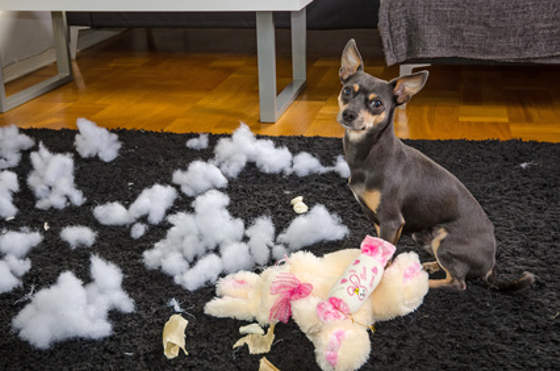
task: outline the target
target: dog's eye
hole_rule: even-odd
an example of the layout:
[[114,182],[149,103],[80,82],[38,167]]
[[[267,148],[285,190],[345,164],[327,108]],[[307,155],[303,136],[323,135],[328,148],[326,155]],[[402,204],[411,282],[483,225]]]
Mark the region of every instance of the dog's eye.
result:
[[373,99],[370,103],[370,106],[373,108],[378,108],[382,106],[383,104],[380,99],[376,98],[377,99]]
[[348,97],[352,95],[352,88],[347,86],[348,87],[344,87],[342,91],[343,96]]

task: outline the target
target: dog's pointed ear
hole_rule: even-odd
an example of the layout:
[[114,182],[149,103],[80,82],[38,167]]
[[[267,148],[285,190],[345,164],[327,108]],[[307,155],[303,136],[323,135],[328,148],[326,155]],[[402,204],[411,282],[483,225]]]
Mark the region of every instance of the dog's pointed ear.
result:
[[342,82],[343,81],[347,80],[350,76],[354,74],[358,71],[363,70],[363,61],[361,56],[358,50],[356,43],[354,39],[350,39],[347,43],[343,51],[341,59],[341,66],[339,70],[339,76]]
[[390,82],[393,86],[393,92],[396,101],[398,105],[403,104],[409,101],[411,97],[420,91],[424,86],[428,78],[429,72],[426,70],[418,72],[408,75],[399,77],[394,79]]

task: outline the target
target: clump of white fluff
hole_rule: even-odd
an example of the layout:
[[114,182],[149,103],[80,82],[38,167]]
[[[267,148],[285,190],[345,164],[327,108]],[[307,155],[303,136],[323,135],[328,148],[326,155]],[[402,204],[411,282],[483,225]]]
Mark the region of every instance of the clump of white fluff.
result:
[[118,202],[110,202],[105,204],[101,205],[95,207],[93,213],[98,222],[104,225],[113,225],[118,226],[131,224],[135,220],[131,216],[127,208]]
[[6,255],[0,262],[0,294],[11,291],[16,287],[21,285],[21,280],[19,279],[29,271],[31,267],[31,263],[30,259],[20,259],[12,255]]
[[320,162],[318,158],[307,152],[301,152],[293,157],[293,164],[290,173],[294,173],[298,176],[303,177],[312,174],[321,174],[333,171],[343,178],[348,178],[350,175],[350,170],[342,155],[337,156],[334,166],[323,166]]
[[217,188],[225,188],[228,184],[227,178],[222,173],[219,168],[212,164],[198,160],[190,163],[186,171],[176,170],[173,174],[172,182],[181,186],[182,192],[191,197],[196,196],[210,189]]
[[90,247],[94,244],[97,234],[92,230],[88,227],[84,226],[67,226],[61,230],[60,236],[62,240],[66,241],[70,245],[71,249],[74,249],[81,246]]
[[275,227],[270,216],[261,216],[255,220],[251,226],[245,232],[249,238],[248,245],[252,256],[257,264],[264,265],[269,261],[270,255],[270,248],[274,245],[275,231]]
[[[141,217],[146,216],[150,224],[159,224],[164,218],[168,209],[173,205],[177,196],[177,191],[173,186],[156,184],[151,187],[145,188],[131,205],[128,209],[119,202],[109,202],[95,207],[93,213],[98,222],[104,225],[110,225],[119,226],[132,224]],[[141,223],[133,227],[135,230],[130,232],[134,236],[141,237],[147,229]]]
[[321,241],[330,241],[342,239],[347,235],[349,231],[347,227],[341,223],[340,217],[335,214],[330,214],[324,205],[318,204],[313,207],[308,213],[300,215],[293,220],[285,231],[278,236],[277,242],[287,245],[291,251],[297,250],[305,246],[308,246]]
[[29,136],[19,133],[18,127],[14,125],[10,125],[8,126],[0,127],[0,169],[10,168],[18,165],[21,158],[21,151],[26,150],[34,146],[35,142]]
[[48,209],[52,207],[59,209],[66,207],[69,202],[77,206],[81,206],[85,202],[85,198],[80,190],[75,188],[74,179],[74,162],[71,154],[53,154],[47,150],[44,145],[40,142],[38,151],[32,152],[30,156],[33,169],[30,173],[27,179],[27,183],[32,190],[37,200],[36,207],[40,209]]
[[342,156],[338,156],[333,166],[323,166],[317,158],[308,152],[301,152],[294,156],[287,147],[276,147],[273,141],[269,139],[257,139],[248,126],[242,123],[230,137],[220,139],[214,149],[214,157],[213,161],[221,170],[223,174],[229,178],[236,178],[248,163],[254,163],[261,172],[278,174],[283,173],[287,175],[294,174],[301,177],[313,174],[321,174],[333,171],[345,179],[350,175],[348,166]]
[[146,224],[142,223],[136,223],[132,226],[131,231],[131,237],[134,239],[138,239],[142,237],[146,232],[147,231],[147,227]]
[[241,242],[236,242],[234,243],[230,243],[222,246],[220,253],[222,260],[225,273],[233,273],[241,270],[245,270],[250,269],[254,265],[254,261],[250,254],[249,250],[249,246],[245,243]]
[[336,159],[335,165],[333,167],[333,171],[335,171],[340,177],[345,178],[345,179],[350,177],[350,169],[348,163],[347,163],[342,155],[338,155]]
[[186,143],[186,147],[197,150],[207,149],[209,142],[208,134],[200,134],[199,137],[189,139]]
[[292,162],[292,153],[285,147],[276,147],[271,139],[257,139],[251,131],[248,126],[242,123],[238,129],[232,134],[231,138],[221,138],[218,142],[214,149],[215,156],[213,160],[226,176],[230,178],[236,178],[248,162],[254,163],[260,171],[267,173],[280,173],[289,170]]
[[146,215],[148,216],[148,222],[151,224],[159,224],[165,216],[167,211],[173,204],[177,196],[177,192],[175,188],[171,186],[165,186],[160,184],[156,184],[151,187],[144,189],[134,202],[130,205],[129,210],[130,215],[134,220]]
[[43,240],[43,236],[39,232],[13,231],[8,231],[0,235],[0,251],[7,255],[12,255],[18,258],[26,256],[31,249],[39,244]]
[[74,145],[77,151],[83,158],[87,158],[97,156],[104,162],[110,162],[116,158],[121,147],[121,143],[118,139],[117,134],[111,133],[106,129],[98,126],[93,122],[83,118],[77,118],[77,126],[79,130],[79,134],[76,135]]
[[54,343],[72,338],[98,339],[112,335],[112,326],[108,319],[108,312],[113,309],[126,313],[134,312],[134,302],[122,288],[123,273],[117,266],[93,255],[91,259],[90,273],[93,281],[86,285],[70,271],[63,272],[58,278],[55,284],[36,293],[30,302],[12,319],[12,327],[17,331],[20,338],[41,349],[47,349]]
[[41,234],[37,232],[24,232],[8,231],[0,235],[0,251],[5,255],[0,261],[0,293],[8,292],[16,287],[21,285],[21,277],[27,273],[31,267],[31,261],[25,257],[31,249],[39,244],[43,238]]
[[13,194],[19,191],[19,185],[17,175],[13,172],[5,170],[0,172],[0,218],[8,219],[14,217],[18,211],[17,207],[13,204]]
[[294,156],[293,161],[292,170],[296,175],[301,177],[316,173],[324,173],[330,170],[325,167],[320,163],[319,159],[307,152],[301,152]]
[[[219,256],[215,255],[220,261],[219,265],[220,269],[218,273],[203,273],[204,266],[214,272],[214,268],[206,264],[205,256],[217,247],[223,247],[235,243],[241,242],[244,234],[244,223],[241,219],[235,218],[227,210],[230,200],[227,195],[216,190],[210,190],[196,198],[192,203],[194,209],[193,213],[180,212],[170,216],[167,219],[172,225],[164,239],[156,243],[152,249],[146,250],[143,254],[144,264],[150,269],[160,268],[166,273],[174,276],[176,281],[190,290],[198,288],[212,277],[217,276],[223,269],[223,264]],[[194,278],[196,271],[203,275],[204,279]],[[194,267],[189,265],[198,259]]]
[[188,270],[182,274],[174,276],[174,281],[188,290],[193,291],[199,288],[206,283],[211,283],[215,282],[223,270],[223,263],[221,258],[215,254],[209,254],[201,259],[189,270]]

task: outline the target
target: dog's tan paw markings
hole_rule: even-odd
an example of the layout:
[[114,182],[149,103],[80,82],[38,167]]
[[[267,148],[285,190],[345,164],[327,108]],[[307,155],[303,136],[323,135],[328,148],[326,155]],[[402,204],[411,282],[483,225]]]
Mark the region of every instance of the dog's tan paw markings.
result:
[[435,262],[427,262],[422,264],[423,269],[429,273],[434,273],[440,270],[441,269],[438,263],[434,261]]

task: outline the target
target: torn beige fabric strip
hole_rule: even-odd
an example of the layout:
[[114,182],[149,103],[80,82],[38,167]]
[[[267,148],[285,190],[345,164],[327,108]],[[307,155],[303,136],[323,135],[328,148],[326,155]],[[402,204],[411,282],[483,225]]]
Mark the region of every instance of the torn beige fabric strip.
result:
[[186,355],[189,355],[185,348],[185,330],[189,322],[179,314],[173,314],[165,324],[164,327],[162,336],[164,352],[165,356],[170,359],[177,357],[181,348]]
[[271,347],[275,337],[274,334],[274,330],[275,324],[269,326],[269,328],[266,334],[262,335],[258,333],[249,334],[239,339],[233,346],[234,349],[241,346],[247,344],[249,349],[249,354],[261,354],[270,352]]

